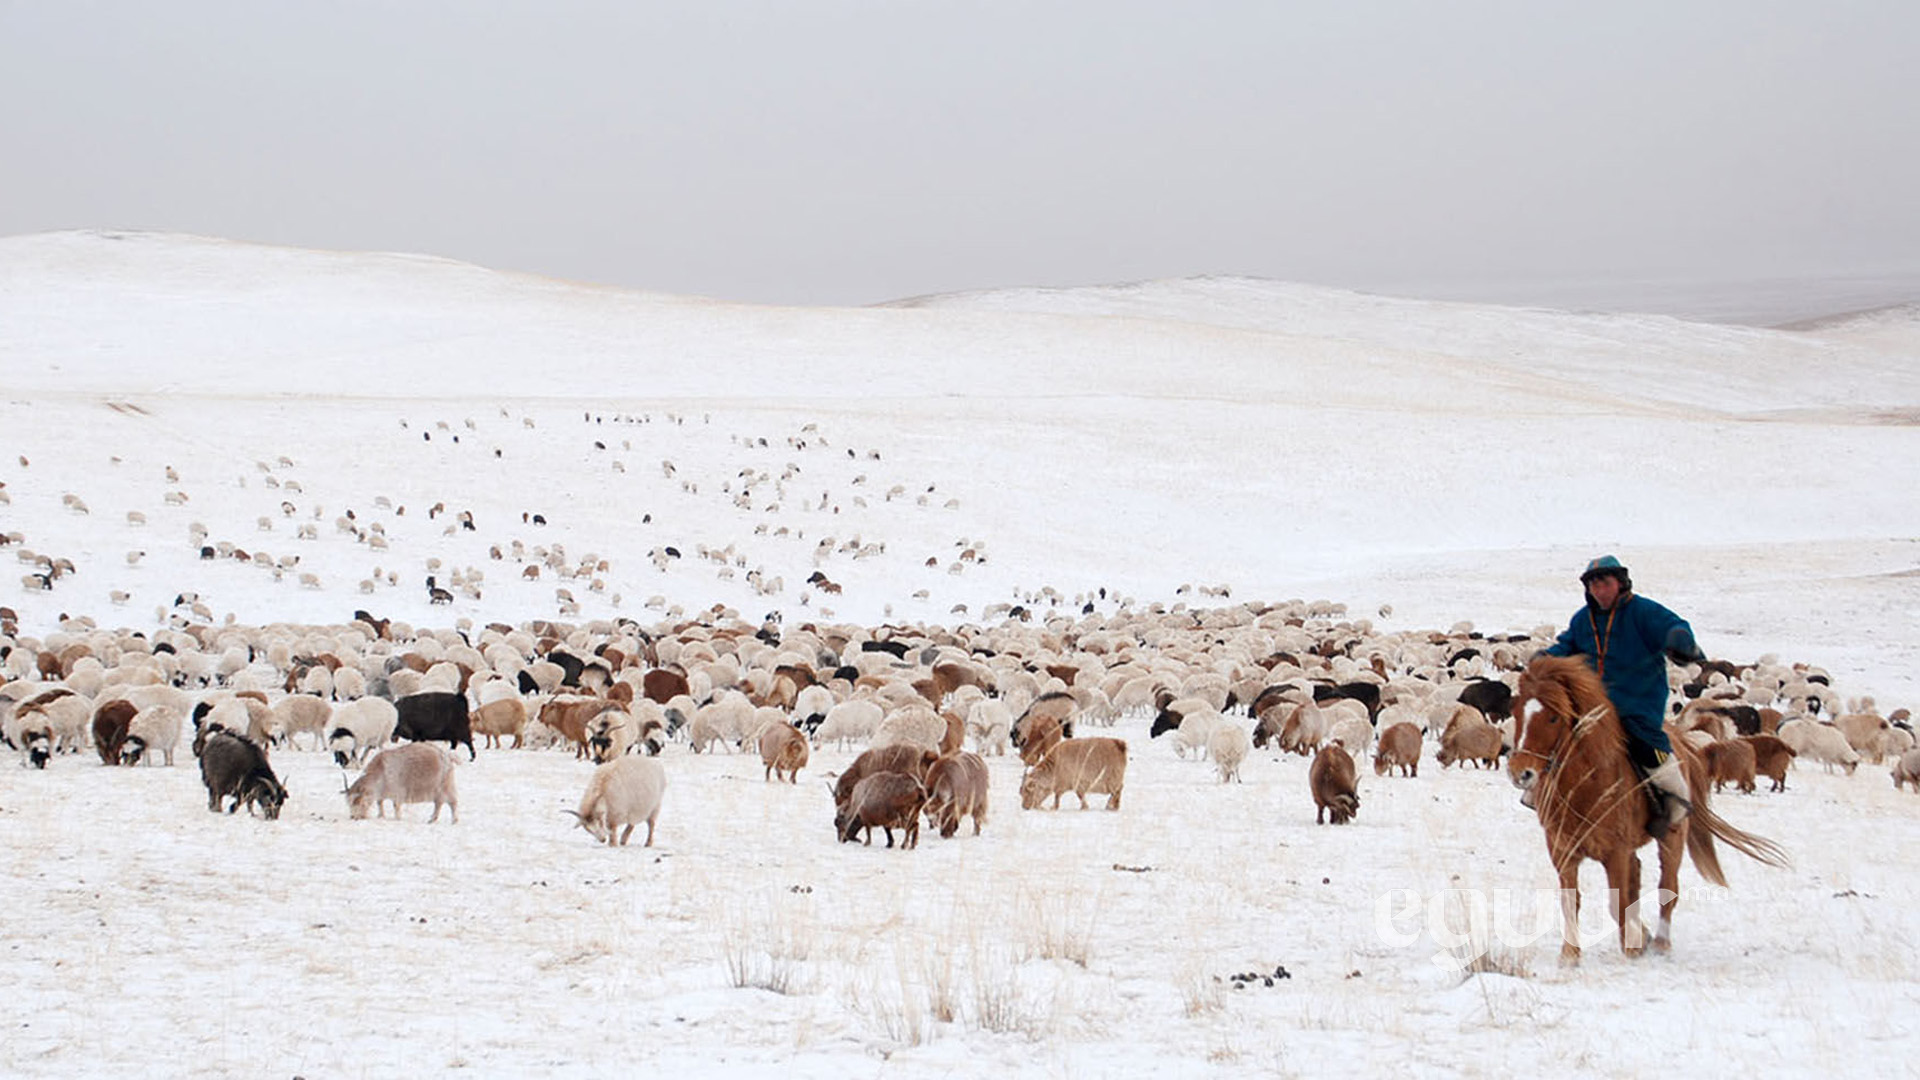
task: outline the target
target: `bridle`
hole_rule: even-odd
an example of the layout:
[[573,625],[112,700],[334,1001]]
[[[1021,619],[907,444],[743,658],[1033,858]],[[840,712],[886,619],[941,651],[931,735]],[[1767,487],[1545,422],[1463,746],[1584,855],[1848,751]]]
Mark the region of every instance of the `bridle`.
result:
[[[1564,755],[1603,715],[1607,706],[1604,702],[1573,719],[1548,750],[1533,782],[1537,785],[1558,768]],[[1520,730],[1516,732],[1516,751],[1519,744],[1524,742],[1525,733],[1535,717],[1529,716],[1521,722]],[[1539,699],[1531,699],[1530,704],[1539,705]],[[1538,752],[1529,750],[1529,755],[1542,756]]]

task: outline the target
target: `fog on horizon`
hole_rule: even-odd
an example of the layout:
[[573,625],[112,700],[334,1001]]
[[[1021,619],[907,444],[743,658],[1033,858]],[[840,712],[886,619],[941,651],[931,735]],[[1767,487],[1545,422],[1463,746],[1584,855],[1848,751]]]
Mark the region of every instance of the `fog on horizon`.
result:
[[1661,310],[1764,322],[1756,304],[1783,318],[1920,297],[1920,66],[1910,62],[1920,8],[1895,2],[1622,4],[1593,9],[1517,2],[1309,4],[731,2],[691,5],[580,0],[550,4],[260,5],[238,2],[35,4],[0,1],[0,136],[7,148],[0,235],[89,227],[169,230],[294,246],[424,252],[502,268],[653,290],[773,303],[856,304],[966,289],[1238,274],[1415,295]]

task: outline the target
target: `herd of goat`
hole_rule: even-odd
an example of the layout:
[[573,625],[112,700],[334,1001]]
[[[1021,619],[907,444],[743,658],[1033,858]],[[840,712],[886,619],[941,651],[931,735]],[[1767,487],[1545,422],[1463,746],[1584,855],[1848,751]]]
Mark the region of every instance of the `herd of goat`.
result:
[[[171,764],[183,740],[197,758],[210,809],[277,817],[287,794],[271,764],[274,752],[331,752],[342,769],[362,768],[343,793],[352,819],[418,802],[458,820],[456,750],[568,748],[594,766],[574,816],[597,841],[624,845],[643,822],[652,845],[666,787],[668,748],[757,750],[769,781],[797,782],[813,751],[828,744],[866,749],[830,781],[837,838],[916,847],[921,820],[951,838],[968,818],[977,836],[989,813],[989,756],[1017,752],[1024,766],[1017,795],[1024,810],[1102,795],[1119,810],[1131,746],[1120,736],[1087,733],[1129,715],[1150,721],[1146,743],[1212,764],[1222,782],[1236,782],[1251,751],[1269,746],[1306,757],[1316,820],[1344,824],[1359,813],[1358,763],[1370,756],[1376,776],[1416,775],[1430,744],[1439,765],[1497,766],[1513,741],[1508,707],[1514,676],[1552,631],[1485,637],[1463,625],[1446,632],[1384,633],[1333,604],[1297,602],[1183,609],[960,627],[747,624],[728,611],[646,627],[628,620],[417,629],[362,613],[339,625],[103,630],[80,618],[41,639],[24,636],[0,608],[0,735],[28,767],[91,750],[106,765]],[[1796,757],[1852,772],[1863,761],[1891,761],[1893,783],[1920,789],[1920,760],[1906,709],[1882,717],[1870,699],[1843,702],[1820,670],[1765,659],[1749,666],[1716,661],[1674,671],[1669,730],[1705,749],[1715,782],[1751,792],[1761,775],[1779,792]]]

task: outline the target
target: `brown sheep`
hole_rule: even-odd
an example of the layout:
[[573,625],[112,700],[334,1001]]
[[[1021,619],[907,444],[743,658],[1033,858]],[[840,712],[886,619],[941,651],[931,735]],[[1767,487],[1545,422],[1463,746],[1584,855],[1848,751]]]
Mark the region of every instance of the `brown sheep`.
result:
[[1086,796],[1090,793],[1109,795],[1107,810],[1119,810],[1127,761],[1127,743],[1111,736],[1063,739],[1022,776],[1020,790],[1023,809],[1037,809],[1050,795],[1057,810],[1062,793],[1071,790],[1079,797],[1083,811],[1088,808]]
[[133,703],[124,699],[113,699],[102,704],[95,710],[92,720],[92,729],[94,746],[104,765],[118,765],[122,763],[122,749],[130,730],[131,722],[139,710]]
[[835,826],[840,842],[849,842],[864,832],[864,843],[871,845],[871,828],[880,827],[886,833],[888,848],[894,847],[893,828],[903,829],[902,850],[917,847],[920,816],[927,800],[926,788],[913,777],[901,772],[883,771],[864,776],[853,788],[845,808],[836,813]]
[[588,753],[588,723],[603,712],[620,710],[618,705],[601,698],[589,696],[561,695],[548,700],[541,708],[538,715],[539,722],[557,732],[576,747],[576,758],[585,758]]
[[642,689],[644,697],[664,706],[676,696],[691,694],[686,675],[678,671],[662,668],[648,670],[642,677]]
[[1071,728],[1056,717],[1044,714],[1036,717],[1023,717],[1024,724],[1017,723],[1014,729],[1019,754],[1023,763],[1030,766],[1037,764],[1056,746],[1070,736]]
[[764,779],[770,781],[777,776],[797,785],[797,772],[809,762],[809,743],[803,733],[789,723],[767,724],[760,732],[757,740],[761,757],[766,768]]
[[979,835],[986,815],[989,785],[986,765],[979,755],[964,750],[943,755],[929,767],[926,779],[928,795],[925,811],[929,824],[937,826],[943,839],[953,837],[963,816],[972,816],[974,835]]
[[487,703],[474,710],[470,717],[472,734],[484,737],[489,748],[499,748],[503,737],[513,737],[513,749],[522,747],[528,717],[524,701],[516,697],[509,697]]
[[1294,707],[1285,714],[1278,737],[1278,744],[1281,749],[1304,757],[1314,754],[1324,743],[1330,731],[1331,721],[1322,708],[1318,704],[1306,703]]
[[1373,771],[1379,776],[1387,775],[1397,766],[1405,776],[1417,777],[1422,740],[1419,728],[1411,723],[1402,721],[1391,725],[1380,735],[1376,748]]
[[1706,762],[1716,793],[1727,783],[1733,783],[1744,793],[1753,793],[1756,789],[1755,777],[1756,757],[1753,746],[1741,738],[1710,743],[1705,749]]
[[1786,771],[1797,753],[1777,736],[1767,734],[1742,737],[1741,741],[1747,743],[1754,752],[1756,774],[1768,776],[1772,781],[1771,792],[1781,792],[1786,790]]
[[1499,767],[1499,758],[1506,752],[1504,735],[1501,729],[1490,723],[1482,721],[1478,724],[1468,723],[1452,727],[1443,735],[1437,759],[1444,768],[1456,762],[1474,761],[1477,766]]
[[1334,825],[1346,824],[1356,816],[1359,803],[1356,772],[1352,757],[1337,744],[1323,747],[1315,756],[1309,770],[1309,784],[1317,808],[1316,824],[1324,824],[1329,812]]
[[1900,790],[1903,786],[1911,784],[1916,793],[1920,793],[1920,747],[1905,752],[1894,764],[1891,770],[1892,779],[1896,790]]
[[1052,747],[1063,739],[1072,737],[1074,715],[1077,709],[1077,702],[1068,694],[1056,692],[1038,697],[1015,722],[1011,731],[1011,740],[1020,753],[1023,762],[1030,766],[1039,762]]

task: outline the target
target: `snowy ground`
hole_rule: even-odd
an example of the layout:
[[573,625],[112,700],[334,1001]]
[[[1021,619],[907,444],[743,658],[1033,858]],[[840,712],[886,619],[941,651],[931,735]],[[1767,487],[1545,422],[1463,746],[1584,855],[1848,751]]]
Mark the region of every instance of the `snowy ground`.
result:
[[[1617,552],[1646,593],[1691,617],[1708,652],[1744,663],[1766,653],[1828,667],[1838,690],[1896,709],[1920,699],[1920,323],[1897,313],[1790,332],[1413,302],[1237,280],[953,298],[861,311],[767,309],[586,289],[409,257],[288,252],[172,237],[67,234],[0,241],[0,530],[77,568],[48,592],[0,585],[26,636],[48,635],[62,613],[152,629],[192,590],[221,621],[339,623],[358,607],[427,627],[556,617],[566,587],[586,620],[734,607],[748,619],[975,622],[997,603],[1078,616],[1079,607],[1331,598],[1386,629],[1525,629],[1566,620],[1585,558]],[[338,772],[315,753],[281,752],[294,802],[278,824],[209,816],[192,766],[126,771],[64,757],[43,774],[0,768],[0,848],[18,912],[0,932],[16,1027],[0,1045],[0,1070],[16,1074],[530,1072],[597,1075],[639,1063],[752,1073],[1370,1072],[1411,1063],[1420,1075],[1501,1075],[1547,1062],[1592,1075],[1755,1066],[1902,1073],[1920,981],[1910,848],[1920,800],[1893,792],[1883,765],[1843,778],[1802,766],[1783,795],[1725,796],[1726,815],[1790,849],[1790,872],[1730,859],[1731,892],[1686,894],[1671,958],[1631,964],[1603,944],[1573,973],[1553,964],[1553,940],[1498,955],[1509,972],[1462,976],[1439,964],[1427,914],[1380,922],[1410,899],[1445,917],[1472,896],[1530,898],[1552,884],[1539,835],[1502,776],[1426,768],[1412,781],[1365,778],[1354,828],[1314,828],[1302,761],[1261,756],[1229,787],[1130,722],[1135,763],[1123,811],[1019,812],[1014,763],[997,760],[988,830],[905,853],[834,845],[823,776],[852,755],[822,751],[796,788],[763,784],[757,760],[667,751],[671,785],[657,849],[597,850],[566,816],[586,773],[564,753],[488,752],[461,770],[461,824],[346,822]],[[489,556],[514,542],[606,559],[601,589]],[[192,523],[217,542],[300,561],[282,572],[198,555]],[[423,579],[485,574],[449,608],[429,607]],[[1235,991],[1227,976],[1285,966],[1292,978]],[[832,597],[802,586],[816,567],[845,588]],[[648,553],[669,544],[684,555],[657,571]]]

